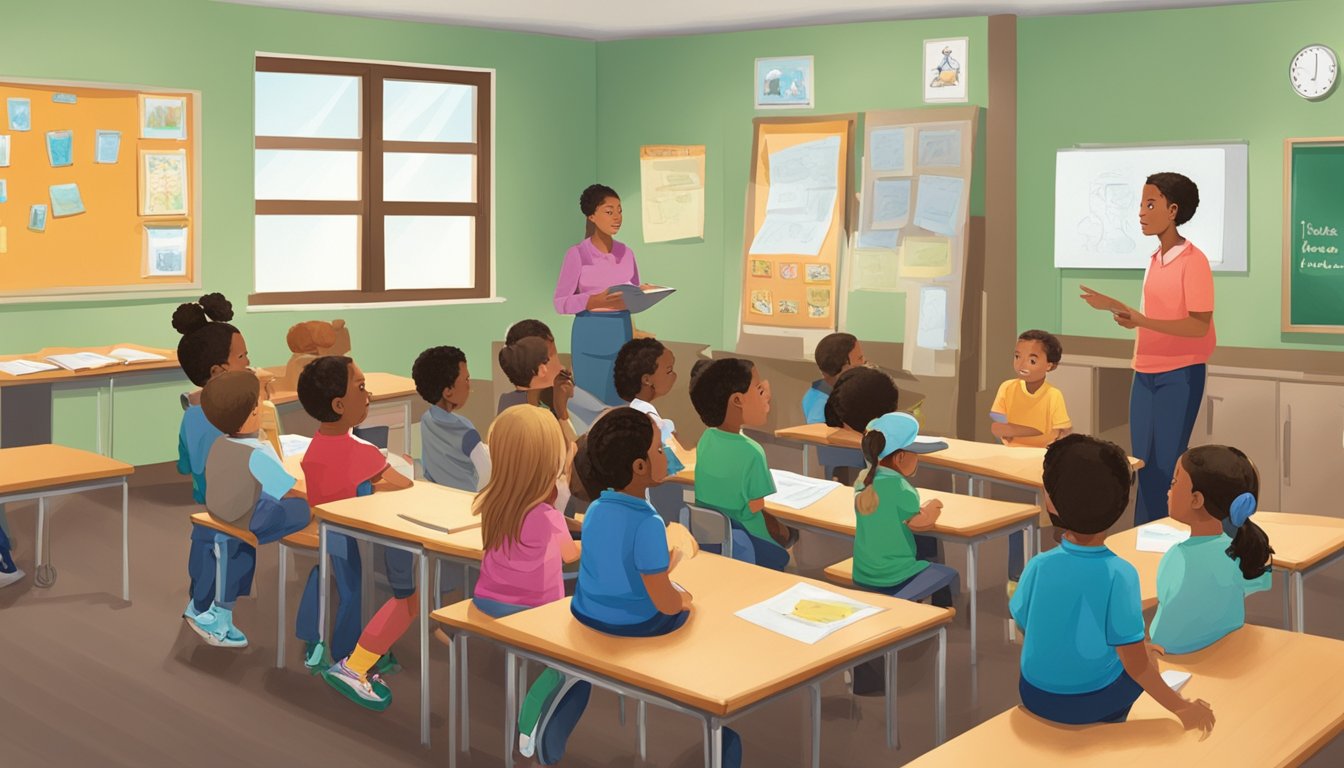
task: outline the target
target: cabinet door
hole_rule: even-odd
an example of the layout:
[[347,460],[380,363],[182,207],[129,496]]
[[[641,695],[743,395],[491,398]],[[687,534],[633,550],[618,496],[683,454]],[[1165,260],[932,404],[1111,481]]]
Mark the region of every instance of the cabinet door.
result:
[[1344,472],[1344,386],[1285,382],[1280,384],[1281,430],[1283,460],[1280,472],[1282,492],[1280,510],[1287,512],[1344,517],[1344,495],[1340,479]]
[[1219,444],[1235,447],[1246,453],[1258,468],[1261,480],[1260,506],[1265,509],[1280,510],[1278,446],[1277,385],[1275,381],[1210,375],[1207,379],[1204,399],[1191,436],[1190,445]]
[[1094,398],[1094,379],[1096,372],[1092,366],[1080,365],[1069,365],[1061,363],[1056,370],[1049,374],[1049,382],[1063,394],[1072,424],[1072,431],[1076,433],[1095,434],[1095,425],[1094,414],[1096,406]]

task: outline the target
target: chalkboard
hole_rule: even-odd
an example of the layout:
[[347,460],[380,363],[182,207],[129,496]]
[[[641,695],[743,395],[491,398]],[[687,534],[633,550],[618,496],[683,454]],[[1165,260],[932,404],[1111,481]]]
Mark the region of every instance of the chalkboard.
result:
[[1283,302],[1283,331],[1344,333],[1344,139],[1325,140],[1288,140],[1285,145],[1285,210]]

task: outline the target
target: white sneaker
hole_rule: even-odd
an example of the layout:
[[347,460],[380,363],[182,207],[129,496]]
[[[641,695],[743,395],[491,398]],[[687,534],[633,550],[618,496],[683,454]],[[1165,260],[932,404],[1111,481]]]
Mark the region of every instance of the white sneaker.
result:
[[8,586],[21,580],[26,576],[25,572],[17,568],[11,573],[6,573],[0,572],[0,588]]
[[519,733],[519,744],[518,748],[521,755],[526,758],[530,758],[534,755],[535,749],[535,744],[530,735]]

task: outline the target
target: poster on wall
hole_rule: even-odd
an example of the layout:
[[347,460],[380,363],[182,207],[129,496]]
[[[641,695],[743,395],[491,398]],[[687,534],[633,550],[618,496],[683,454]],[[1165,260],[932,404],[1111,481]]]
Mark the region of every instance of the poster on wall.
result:
[[650,243],[702,238],[704,230],[705,198],[705,145],[679,146],[660,145],[640,147],[642,217],[644,241]]
[[756,58],[754,75],[755,93],[754,102],[757,109],[813,108],[814,104],[814,60],[812,56],[793,56],[795,57]]
[[963,103],[968,101],[967,80],[968,37],[924,41],[923,66],[923,90],[925,103]]

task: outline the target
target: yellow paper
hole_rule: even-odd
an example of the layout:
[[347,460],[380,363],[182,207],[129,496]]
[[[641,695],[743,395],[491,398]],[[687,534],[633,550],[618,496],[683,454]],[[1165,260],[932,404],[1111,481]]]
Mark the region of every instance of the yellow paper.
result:
[[803,599],[798,601],[793,610],[793,615],[804,620],[816,623],[831,623],[845,619],[855,613],[857,609],[852,605],[834,602]]
[[703,237],[705,200],[704,184],[705,176],[705,146],[644,146],[640,151],[643,242],[662,242]]
[[934,278],[951,274],[950,241],[945,237],[906,237],[903,242],[900,253],[899,272],[901,278]]
[[0,226],[0,254],[7,254],[7,227]]

